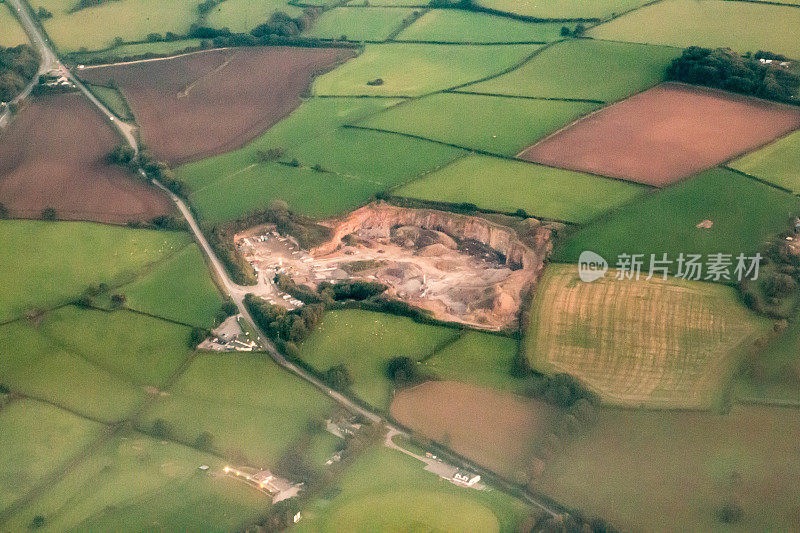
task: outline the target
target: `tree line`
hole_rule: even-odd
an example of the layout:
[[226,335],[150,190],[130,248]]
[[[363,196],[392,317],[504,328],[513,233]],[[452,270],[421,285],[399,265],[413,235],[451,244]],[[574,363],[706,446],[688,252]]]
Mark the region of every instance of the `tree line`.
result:
[[20,93],[28,82],[34,77],[38,70],[40,61],[40,56],[37,51],[27,44],[11,47],[0,47],[0,102],[6,102],[11,100]]
[[800,76],[791,69],[791,62],[784,56],[770,52],[760,51],[753,55],[749,54],[740,55],[728,48],[711,49],[692,46],[684,50],[680,57],[674,59],[667,69],[666,79],[711,87],[772,100],[791,102],[795,101],[800,82]]

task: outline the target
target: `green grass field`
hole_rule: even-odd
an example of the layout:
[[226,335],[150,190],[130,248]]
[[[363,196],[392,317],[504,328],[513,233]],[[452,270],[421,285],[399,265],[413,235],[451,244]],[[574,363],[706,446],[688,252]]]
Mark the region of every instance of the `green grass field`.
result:
[[470,531],[493,532],[513,532],[520,521],[534,512],[525,504],[497,490],[478,491],[458,487],[442,480],[436,475],[423,470],[424,463],[381,445],[367,451],[347,469],[338,484],[340,489],[330,496],[318,499],[303,511],[304,519],[292,530],[299,532],[334,531],[418,531],[457,532]]
[[456,43],[503,43],[526,42],[549,42],[561,39],[560,31],[564,25],[573,30],[575,23],[532,23],[475,12],[447,9],[441,9],[428,12],[395,37],[395,41],[428,41]]
[[100,435],[101,425],[68,413],[50,405],[32,400],[21,399],[12,402],[0,409],[0,489],[0,512],[4,511],[12,504],[22,498],[38,483]]
[[419,324],[408,318],[360,310],[340,310],[327,313],[318,329],[301,345],[301,358],[318,371],[325,372],[332,366],[343,363],[347,366],[353,380],[352,391],[360,398],[376,408],[387,411],[393,386],[386,375],[386,364],[394,357],[405,356],[418,360],[433,353],[437,347],[457,337],[459,330]]
[[800,402],[800,317],[796,312],[794,317],[789,320],[786,330],[775,334],[771,340],[764,349],[750,355],[744,364],[741,373],[736,377],[735,386],[736,395],[741,398],[774,401],[779,404],[783,402],[796,403]]
[[309,37],[325,39],[340,39],[344,37],[351,41],[382,41],[387,39],[404,24],[404,20],[412,15],[414,9],[404,8],[367,8],[357,9],[353,8],[337,7],[326,12],[314,22],[311,28],[303,34]]
[[46,32],[61,52],[74,52],[82,49],[95,50],[107,48],[113,45],[117,37],[127,42],[144,40],[151,33],[165,34],[168,30],[182,36],[187,33],[191,24],[198,20],[197,4],[196,0],[173,0],[169,2],[158,0],[127,0],[106,2],[95,7],[87,8],[69,14],[61,10],[53,10],[54,16],[43,23]]
[[584,223],[607,211],[642,195],[648,189],[627,183],[570,171],[517,161],[480,155],[470,155],[394,191],[395,195],[431,201],[441,201],[453,203],[471,202],[481,208],[512,213],[522,208],[531,216],[547,218],[579,223]]
[[[225,465],[218,458],[174,443],[157,441],[135,432],[125,432],[120,436],[116,436],[100,449],[73,468],[63,477],[54,481],[44,492],[12,516],[5,525],[13,531],[27,530],[35,515],[45,516],[45,525],[38,531],[145,531],[160,530],[223,531],[240,530],[270,507],[270,501],[267,496],[229,477],[218,475]],[[199,471],[201,464],[210,466],[209,474]]]
[[795,132],[774,142],[766,147],[746,155],[739,159],[728,164],[731,167],[783,188],[787,189],[796,194],[800,193],[800,132]]
[[511,392],[520,393],[524,391],[526,380],[512,376],[513,362],[519,348],[517,339],[475,331],[466,331],[463,335],[438,351],[431,357],[425,360],[420,370],[442,380],[463,382]]
[[549,101],[454,93],[439,93],[420,99],[400,104],[356,124],[360,126],[417,136],[470,149],[475,149],[506,156],[514,156],[528,146],[596,108],[596,104],[577,102]]
[[[478,80],[518,64],[537,49],[537,45],[490,46],[412,44],[408,43],[390,43],[386,44],[367,45],[360,55],[338,68],[316,79],[313,85],[313,92],[317,95],[344,95],[417,96]],[[383,79],[383,84],[370,86],[366,83],[379,79]]]
[[10,11],[11,7],[4,3],[0,3],[0,46],[7,47],[17,46],[16,45],[30,43],[27,35],[17,20]]
[[525,340],[525,350],[532,368],[550,374],[565,372],[582,379],[605,403],[627,406],[645,406],[659,408],[702,408],[712,406],[719,398],[725,380],[731,377],[740,359],[753,344],[754,339],[768,330],[771,321],[757,317],[742,304],[733,288],[717,284],[687,281],[673,278],[664,281],[659,276],[651,280],[617,280],[612,269],[605,278],[587,284],[579,279],[577,265],[549,265],[538,286],[531,310],[530,327]]
[[[800,422],[796,409],[734,406],[730,414],[722,416],[710,413],[670,411],[600,410],[596,426],[548,464],[536,487],[563,504],[580,508],[588,515],[601,516],[620,531],[654,531],[666,528],[678,531],[790,531],[797,522],[796,481],[800,475],[800,451],[796,443]],[[717,517],[721,508],[731,501],[738,503],[744,513],[738,522],[725,525]]]
[[141,56],[146,54],[167,55],[179,53],[187,49],[200,47],[202,40],[198,39],[188,39],[168,42],[152,42],[129,44],[124,44],[111,49],[91,52],[79,52],[71,53],[70,56],[76,63],[89,62],[113,63],[120,58]]
[[75,299],[91,284],[105,283],[113,285],[129,281],[142,268],[187,245],[189,238],[185,233],[129,229],[91,223],[20,221],[2,220],[0,224],[0,249],[18,252],[0,254],[0,277],[2,284],[0,295],[0,323],[19,317],[32,308],[45,308]]
[[[728,170],[712,169],[653,194],[641,201],[628,204],[595,223],[576,232],[555,252],[554,260],[573,263],[585,249],[601,254],[613,267],[619,254],[644,254],[647,259],[654,253],[660,258],[664,252],[674,262],[680,254],[707,254],[718,253],[751,255],[756,253],[766,241],[789,227],[791,216],[800,213],[800,199]],[[707,229],[695,227],[705,219],[713,221],[713,226]]]
[[153,318],[125,311],[108,312],[82,309],[74,307],[65,307],[48,314],[38,327],[38,332],[66,351],[100,368],[133,384],[158,387],[172,375],[189,356],[189,328]]
[[293,17],[302,16],[302,9],[288,4],[285,0],[260,0],[256,2],[249,0],[225,0],[214,8],[207,17],[207,23],[211,26],[217,28],[227,27],[233,32],[248,32],[260,24],[267,22],[272,14],[279,11]]
[[147,409],[140,422],[142,428],[149,429],[157,418],[165,420],[173,435],[182,442],[193,443],[202,432],[209,432],[213,438],[212,446],[227,457],[242,457],[250,464],[267,466],[275,465],[285,451],[310,430],[310,422],[323,420],[329,413],[333,404],[312,387],[279,367],[263,354],[239,353],[224,354],[200,353],[171,389],[169,395],[161,397]]
[[[217,221],[240,217],[254,210],[266,207],[272,199],[284,199],[292,210],[309,216],[324,217],[351,210],[369,201],[376,193],[406,182],[427,171],[441,166],[464,154],[461,150],[397,135],[341,128],[341,125],[378,111],[396,102],[390,99],[314,98],[307,101],[291,115],[254,142],[240,150],[180,167],[176,173],[193,188],[189,199],[202,220]],[[296,168],[279,162],[261,163],[257,152],[277,147],[284,148],[283,163],[296,159],[300,166]],[[404,153],[407,157],[397,157],[397,153]]]
[[603,18],[632,9],[644,4],[648,0],[550,0],[546,2],[535,0],[478,0],[478,5],[488,8],[536,18],[554,18],[558,19],[577,18]]
[[56,341],[39,332],[35,326],[24,322],[14,322],[0,327],[0,342],[5,347],[0,354],[2,369],[2,382],[12,390],[37,398],[41,398],[78,413],[105,422],[118,422],[147,399],[144,389],[118,376],[89,360],[81,354],[73,353],[60,346]]
[[610,102],[624,98],[663,81],[666,69],[672,59],[680,54],[679,48],[581,39],[558,43],[546,49],[519,68],[501,76],[465,87],[461,90],[482,93],[532,97],[586,99]]
[[119,118],[125,121],[133,121],[134,117],[125,99],[122,95],[120,91],[114,88],[100,85],[90,85],[89,89],[107,108]]
[[120,289],[127,296],[126,305],[131,309],[199,327],[211,327],[222,303],[222,297],[210,277],[208,268],[198,247],[193,243],[165,261],[155,266],[142,277]]
[[800,27],[800,10],[791,6],[769,5],[765,3],[733,2],[722,0],[664,0],[589,30],[588,35],[594,38],[686,47],[692,45],[707,47],[729,47],[740,53],[767,50],[800,59],[800,41],[794,38]]

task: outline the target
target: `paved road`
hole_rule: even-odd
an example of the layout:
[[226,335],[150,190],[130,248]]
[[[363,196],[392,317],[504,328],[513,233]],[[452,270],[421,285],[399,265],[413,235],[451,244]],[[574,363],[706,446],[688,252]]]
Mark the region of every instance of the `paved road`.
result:
[[[173,201],[188,223],[194,235],[207,257],[225,290],[235,303],[243,317],[253,325],[257,339],[276,363],[316,387],[339,404],[373,422],[383,422],[393,435],[401,434],[408,435],[405,431],[391,424],[381,416],[359,405],[326,385],[314,376],[285,358],[275,347],[254,321],[244,303],[244,298],[254,288],[237,285],[232,281],[202,232],[193,215],[182,199],[170,191],[156,180],[152,180],[154,184],[165,192]],[[20,18],[33,43],[37,46],[49,65],[53,65],[63,71],[89,99],[115,126],[127,143],[138,152],[138,145],[133,127],[120,121],[60,62],[49,41],[41,32],[32,19],[28,10],[29,6],[22,0],[7,0],[13,7],[19,10]],[[529,494],[525,494],[525,498],[529,503],[554,516],[560,514],[562,510]],[[498,479],[499,484],[504,485],[507,489],[512,486]],[[476,465],[471,465],[474,470]]]

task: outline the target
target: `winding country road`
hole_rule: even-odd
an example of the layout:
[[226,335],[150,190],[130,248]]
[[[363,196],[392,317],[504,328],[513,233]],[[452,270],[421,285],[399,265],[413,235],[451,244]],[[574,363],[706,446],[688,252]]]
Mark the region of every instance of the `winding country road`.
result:
[[[241,286],[233,283],[226,271],[205,237],[190,210],[182,199],[173,193],[157,180],[153,180],[154,185],[163,190],[172,200],[188,223],[196,240],[201,247],[224,289],[235,303],[240,313],[253,327],[259,342],[277,364],[314,386],[338,403],[353,412],[357,413],[374,423],[383,423],[392,435],[408,435],[405,430],[394,425],[382,416],[354,402],[342,394],[332,389],[314,376],[285,358],[276,348],[254,321],[244,303],[245,296],[253,291],[253,287]],[[42,68],[45,72],[54,69],[61,70],[116,128],[125,141],[138,153],[138,144],[135,134],[137,128],[116,118],[114,114],[90,92],[58,58],[49,40],[42,32],[31,16],[30,7],[24,0],[5,0],[17,11],[25,29],[33,43],[39,48],[42,58]],[[565,514],[565,509],[553,501],[527,492],[520,494],[519,488],[488,470],[470,461],[461,460],[465,467],[478,473],[491,475],[495,480],[495,484],[505,491],[521,495],[527,502],[552,516],[559,516]],[[138,171],[146,177],[142,169]]]

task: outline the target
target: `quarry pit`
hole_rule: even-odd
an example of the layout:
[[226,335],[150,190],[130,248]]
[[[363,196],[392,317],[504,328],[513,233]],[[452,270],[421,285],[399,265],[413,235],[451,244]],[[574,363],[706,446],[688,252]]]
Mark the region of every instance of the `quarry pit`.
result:
[[556,225],[530,218],[517,223],[514,228],[480,217],[456,214],[430,209],[409,209],[378,202],[357,210],[344,217],[320,222],[332,230],[332,240],[310,250],[302,250],[292,238],[279,235],[273,227],[262,225],[236,235],[236,244],[247,260],[267,279],[278,273],[288,274],[296,284],[317,288],[324,282],[334,283],[355,280],[378,281],[388,286],[387,294],[417,307],[428,310],[438,319],[495,331],[517,328],[523,295],[540,276],[546,258],[552,249],[552,236]]

